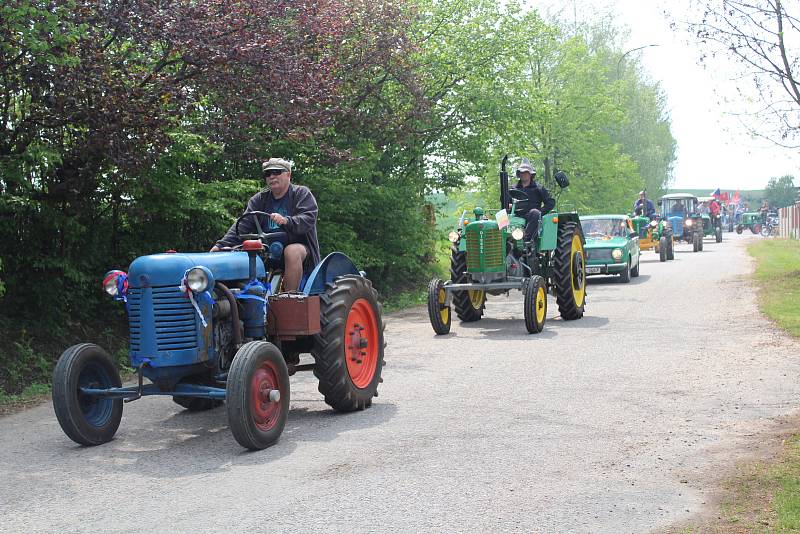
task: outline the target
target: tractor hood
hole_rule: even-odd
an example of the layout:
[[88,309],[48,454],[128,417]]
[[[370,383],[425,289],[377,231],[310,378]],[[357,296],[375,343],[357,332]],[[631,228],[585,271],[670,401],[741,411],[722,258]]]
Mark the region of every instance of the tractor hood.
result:
[[[208,268],[216,280],[223,282],[233,280],[245,280],[249,278],[249,260],[247,252],[235,252],[197,253],[164,253],[139,257],[130,264],[128,278],[131,287],[143,287],[173,285],[180,284],[185,272],[193,267],[202,266]],[[266,274],[264,264],[261,258],[257,256],[256,261],[257,276],[263,278]]]
[[607,238],[599,237],[597,238],[587,238],[585,246],[586,249],[620,248],[624,248],[628,242],[628,239],[621,237],[615,237]]

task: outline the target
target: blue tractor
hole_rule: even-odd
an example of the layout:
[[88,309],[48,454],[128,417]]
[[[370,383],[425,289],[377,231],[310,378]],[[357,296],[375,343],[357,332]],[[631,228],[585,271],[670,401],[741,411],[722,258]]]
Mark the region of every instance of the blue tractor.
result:
[[[124,403],[151,395],[167,395],[186,410],[199,411],[226,404],[230,429],[238,443],[251,450],[263,449],[278,441],[288,417],[290,397],[289,377],[298,371],[313,370],[326,403],[338,411],[347,412],[369,408],[380,382],[384,358],[384,325],[379,301],[370,281],[345,254],[335,252],[325,257],[295,292],[280,292],[285,232],[263,232],[257,218],[264,212],[247,212],[236,223],[247,217],[255,217],[257,234],[240,234],[244,244],[231,251],[210,253],[165,253],[138,257],[127,271],[110,271],[102,282],[106,292],[126,306],[129,324],[129,357],[138,379],[137,385],[123,386],[117,367],[103,348],[89,342],[72,346],[62,353],[54,370],[53,400],[56,416],[67,437],[84,446],[98,445],[112,440],[120,424]],[[315,362],[300,364],[299,354],[310,352]]]

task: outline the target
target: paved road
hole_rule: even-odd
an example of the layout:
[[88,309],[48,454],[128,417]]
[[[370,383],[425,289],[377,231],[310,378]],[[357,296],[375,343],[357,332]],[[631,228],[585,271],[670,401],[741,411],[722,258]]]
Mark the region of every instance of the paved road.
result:
[[752,289],[746,278],[751,266],[742,246],[746,238],[728,235],[721,246],[707,241],[704,253],[693,254],[686,245],[678,246],[675,262],[659,263],[654,253],[647,254],[640,278],[625,286],[612,279],[592,279],[586,318],[562,323],[551,306],[545,331],[536,337],[524,334],[520,296],[496,297],[487,305],[488,318],[477,324],[455,325],[449,337],[434,337],[422,307],[389,318],[386,380],[372,409],[357,414],[334,415],[321,400],[312,375],[295,376],[289,424],[278,446],[252,454],[239,448],[228,431],[224,409],[189,415],[166,399],[145,399],[128,405],[116,440],[99,448],[78,448],[61,433],[49,404],[0,420],[0,532],[126,532],[159,530],[169,532],[452,532],[456,531],[583,532],[640,532],[664,527],[700,511],[708,497],[708,479],[746,453],[778,419],[800,406],[800,345],[779,334],[757,313]]

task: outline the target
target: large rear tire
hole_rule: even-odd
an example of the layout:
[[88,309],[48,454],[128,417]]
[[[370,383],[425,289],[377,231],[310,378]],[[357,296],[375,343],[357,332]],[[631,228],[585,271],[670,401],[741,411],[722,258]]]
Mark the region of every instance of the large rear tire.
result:
[[[482,290],[453,291],[452,301],[452,305],[459,319],[464,322],[471,322],[480,320],[485,309],[486,293]],[[466,253],[453,248],[451,252],[451,279],[453,283],[468,283],[469,279],[466,272],[467,268]]]
[[668,247],[666,236],[662,236],[659,240],[659,261],[663,262],[667,261]]
[[524,291],[524,316],[526,329],[529,333],[534,334],[541,332],[546,321],[547,305],[547,293],[546,282],[542,276],[534,275],[525,282]]
[[674,241],[671,234],[668,234],[667,237],[668,243],[668,247],[667,260],[674,260]]
[[443,335],[449,333],[451,325],[451,311],[450,307],[445,305],[446,299],[446,293],[444,289],[442,281],[438,278],[434,278],[429,282],[428,289],[428,307],[429,319],[434,331],[437,335]]
[[120,424],[123,408],[123,399],[113,399],[83,394],[80,388],[107,389],[121,387],[121,379],[116,366],[104,349],[94,344],[86,343],[72,346],[62,353],[54,369],[52,397],[55,414],[60,425],[65,434],[76,443],[87,446],[93,446],[108,442],[113,438]]
[[700,244],[699,246],[700,239],[698,239],[698,234],[694,233],[692,236],[693,252],[698,252],[700,249]]
[[703,251],[704,245],[704,235],[702,232],[698,232],[698,249],[699,251]]
[[586,290],[585,255],[580,229],[575,222],[567,222],[559,227],[558,234],[557,247],[554,253],[553,281],[556,287],[556,298],[560,314],[564,320],[574,320],[579,319],[584,315]]
[[715,229],[715,235],[716,243],[721,243],[723,238],[722,233],[722,228],[718,225]]
[[382,319],[382,309],[370,280],[360,276],[345,276],[327,284],[326,291],[320,296],[321,302],[320,318],[321,332],[315,336],[315,345],[312,353],[316,362],[313,372],[319,381],[319,389],[328,404],[337,411],[347,412],[364,409],[370,406],[381,381],[381,373],[384,362],[384,333],[385,325]]
[[278,440],[285,426],[289,411],[290,391],[288,370],[283,356],[277,346],[264,341],[252,341],[242,346],[235,355],[228,374],[226,393],[226,403],[230,429],[237,442],[244,447],[251,450],[259,450],[269,447]]

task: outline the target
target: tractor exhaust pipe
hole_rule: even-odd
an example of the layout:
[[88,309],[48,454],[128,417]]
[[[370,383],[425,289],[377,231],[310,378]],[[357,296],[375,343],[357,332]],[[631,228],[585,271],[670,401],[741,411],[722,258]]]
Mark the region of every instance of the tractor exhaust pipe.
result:
[[500,209],[508,209],[508,205],[510,204],[508,174],[506,168],[508,159],[508,155],[505,155],[502,160],[501,164],[500,179]]

